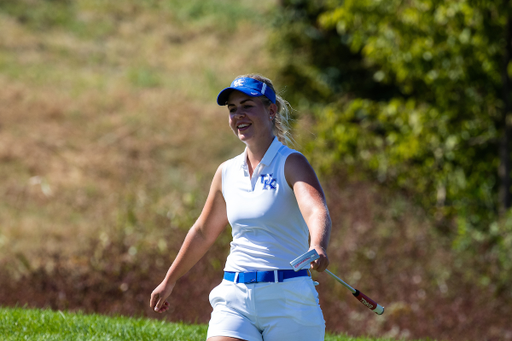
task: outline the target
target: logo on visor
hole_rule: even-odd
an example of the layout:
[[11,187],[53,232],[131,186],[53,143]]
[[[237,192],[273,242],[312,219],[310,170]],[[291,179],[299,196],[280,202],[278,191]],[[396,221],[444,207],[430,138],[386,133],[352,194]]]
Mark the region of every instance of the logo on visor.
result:
[[241,87],[243,85],[243,81],[242,79],[238,79],[234,81],[233,84],[234,87]]
[[261,183],[263,184],[263,189],[265,190],[272,189],[276,189],[277,184],[277,180],[275,178],[271,178],[273,174],[262,174],[260,175],[261,179]]

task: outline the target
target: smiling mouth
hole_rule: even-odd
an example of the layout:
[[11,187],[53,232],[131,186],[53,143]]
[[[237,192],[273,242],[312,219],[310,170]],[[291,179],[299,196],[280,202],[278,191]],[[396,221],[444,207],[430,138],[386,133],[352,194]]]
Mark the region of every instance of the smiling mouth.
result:
[[250,124],[241,124],[236,127],[240,130],[243,130],[250,126]]

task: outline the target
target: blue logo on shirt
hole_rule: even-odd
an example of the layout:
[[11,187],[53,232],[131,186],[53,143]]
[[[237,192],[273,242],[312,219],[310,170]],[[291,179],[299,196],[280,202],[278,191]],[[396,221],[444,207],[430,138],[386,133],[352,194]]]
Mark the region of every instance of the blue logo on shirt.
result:
[[272,176],[274,174],[262,174],[260,175],[261,179],[261,183],[263,184],[263,188],[264,190],[271,189],[276,189],[277,181],[274,177],[273,179]]

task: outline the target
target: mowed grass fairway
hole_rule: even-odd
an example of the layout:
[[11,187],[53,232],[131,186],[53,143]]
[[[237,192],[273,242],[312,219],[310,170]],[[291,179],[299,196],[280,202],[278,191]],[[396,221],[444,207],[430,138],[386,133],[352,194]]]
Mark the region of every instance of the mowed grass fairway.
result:
[[10,308],[1,308],[0,313],[0,332],[3,340],[177,340],[205,340],[207,327],[203,325],[189,325],[178,323],[172,323],[144,318],[108,317],[97,314],[86,314],[34,309]]
[[[173,323],[144,318],[110,317],[97,314],[87,314],[47,310],[15,308],[0,308],[0,334],[3,340],[9,341],[20,340],[125,340],[143,340],[202,341],[206,339],[207,325],[192,325],[180,323]],[[392,339],[360,338],[355,338],[347,336],[339,336],[327,335],[325,341],[383,341]]]

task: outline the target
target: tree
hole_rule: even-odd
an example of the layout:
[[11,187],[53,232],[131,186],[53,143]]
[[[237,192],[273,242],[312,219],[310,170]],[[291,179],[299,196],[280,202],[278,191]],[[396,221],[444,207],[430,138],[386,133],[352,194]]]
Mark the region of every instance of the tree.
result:
[[[288,56],[301,55],[286,65],[295,64],[293,69],[280,69],[289,79],[291,74],[308,75],[308,81],[325,89],[323,97],[315,96],[297,86],[292,91],[317,105],[314,110],[318,137],[312,144],[314,149],[324,151],[320,157],[330,169],[334,165],[362,170],[382,183],[410,193],[424,207],[432,212],[444,228],[455,221],[457,229],[448,231],[456,235],[455,244],[461,247],[472,245],[475,239],[488,250],[505,250],[503,242],[508,223],[497,224],[499,212],[505,220],[510,207],[511,145],[510,116],[511,29],[509,1],[442,0],[350,0],[314,1],[314,12],[307,1],[283,1],[284,13],[309,13],[294,23],[284,20],[278,30],[282,49],[287,49]],[[317,37],[329,37],[329,44],[315,44],[302,28],[315,28]],[[288,39],[290,31],[309,42],[301,46]],[[343,70],[345,75],[336,79],[324,77],[333,69]],[[355,61],[355,67],[348,65],[347,60]],[[321,54],[329,57],[317,62]]]

